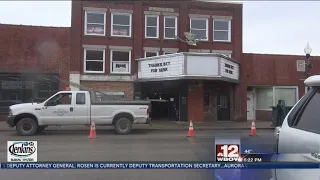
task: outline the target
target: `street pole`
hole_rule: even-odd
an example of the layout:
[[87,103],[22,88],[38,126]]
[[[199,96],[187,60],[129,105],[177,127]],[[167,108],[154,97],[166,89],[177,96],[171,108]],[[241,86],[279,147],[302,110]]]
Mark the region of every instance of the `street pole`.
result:
[[[312,68],[312,63],[311,65],[310,59],[311,55],[310,55],[312,51],[312,49],[309,44],[308,42],[306,46],[304,49],[304,51],[306,55],[305,71],[305,78],[306,80],[309,76],[310,69]],[[307,89],[309,92],[310,87],[308,85]]]

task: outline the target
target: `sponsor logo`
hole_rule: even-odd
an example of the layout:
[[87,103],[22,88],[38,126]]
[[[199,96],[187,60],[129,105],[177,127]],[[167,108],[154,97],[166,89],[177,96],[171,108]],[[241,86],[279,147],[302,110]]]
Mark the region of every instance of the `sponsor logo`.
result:
[[7,141],[7,161],[10,162],[37,162],[37,141]]

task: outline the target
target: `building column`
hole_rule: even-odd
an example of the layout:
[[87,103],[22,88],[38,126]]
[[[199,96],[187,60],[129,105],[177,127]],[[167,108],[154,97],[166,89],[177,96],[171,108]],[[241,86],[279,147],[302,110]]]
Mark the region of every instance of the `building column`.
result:
[[204,103],[203,98],[204,94],[203,85],[200,83],[197,83],[193,84],[189,84],[188,93],[188,116],[189,120],[198,121],[204,121]]
[[[179,22],[178,35],[180,38],[184,39],[184,32],[189,32],[189,20],[188,22],[189,14],[189,4],[186,0],[186,2],[180,4],[180,7],[178,21]],[[179,51],[182,52],[188,52],[188,44],[183,42],[179,42]]]
[[186,82],[182,82],[179,86],[179,121],[188,121],[188,83]]
[[72,91],[79,91],[80,89],[80,73],[76,71],[71,71],[69,77],[70,81],[69,85]]
[[239,84],[235,85],[235,91],[234,104],[235,108],[234,121],[246,121],[247,119],[246,112],[247,114],[247,107],[246,105],[247,101],[246,90],[246,86],[243,84]]

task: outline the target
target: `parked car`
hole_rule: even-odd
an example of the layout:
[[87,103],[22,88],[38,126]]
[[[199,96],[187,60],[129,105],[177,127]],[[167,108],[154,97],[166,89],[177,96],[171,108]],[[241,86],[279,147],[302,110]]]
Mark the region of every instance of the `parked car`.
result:
[[0,101],[0,114],[7,115],[9,112],[9,107],[13,105],[22,103],[21,101],[15,100],[4,100]]
[[33,135],[38,131],[42,131],[47,127],[53,125],[90,125],[93,119],[96,126],[103,125],[113,125],[118,134],[127,134],[131,132],[132,128],[132,124],[149,124],[150,122],[149,114],[150,110],[150,101],[122,100],[105,100],[107,95],[99,92],[91,91],[61,91],[41,103],[27,103],[10,106],[10,111],[7,120],[8,125],[11,127],[16,127],[18,134],[24,136]]
[[[280,161],[289,162],[311,162],[320,163],[320,119],[319,121],[320,113],[319,109],[320,105],[320,75],[308,77],[304,83],[311,88],[294,106],[286,116],[281,127],[277,127],[275,131],[275,135],[277,138],[276,150],[279,154],[275,161],[282,162]],[[320,169],[275,169],[273,172],[273,180],[318,180],[320,176]]]

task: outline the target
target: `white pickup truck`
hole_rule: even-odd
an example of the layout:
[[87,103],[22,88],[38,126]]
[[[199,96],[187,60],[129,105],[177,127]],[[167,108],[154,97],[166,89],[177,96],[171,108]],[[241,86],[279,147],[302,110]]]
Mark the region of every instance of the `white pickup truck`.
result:
[[7,118],[7,124],[11,127],[15,127],[19,135],[26,136],[30,136],[42,131],[47,127],[53,125],[83,125],[90,126],[92,119],[98,127],[100,125],[103,126],[110,125],[115,127],[115,131],[119,134],[127,134],[131,132],[132,128],[132,124],[150,124],[151,119],[149,118],[150,108],[150,101],[122,100],[112,99],[112,97],[96,91],[60,91],[43,102],[41,103],[27,103],[12,105],[9,109],[9,114]]

